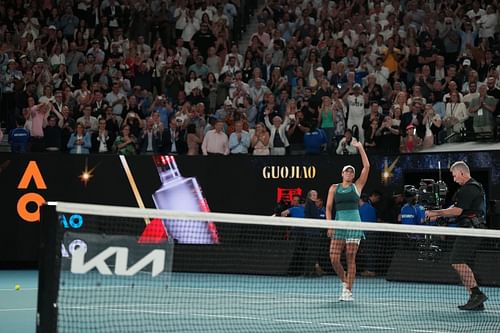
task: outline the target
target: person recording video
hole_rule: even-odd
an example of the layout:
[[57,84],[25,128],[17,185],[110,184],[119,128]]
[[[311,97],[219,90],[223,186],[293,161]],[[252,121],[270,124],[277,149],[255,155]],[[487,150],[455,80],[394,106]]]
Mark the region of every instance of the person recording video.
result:
[[[405,185],[404,190],[404,198],[406,202],[401,208],[400,213],[398,217],[398,221],[402,224],[411,225],[423,225],[425,222],[425,208],[418,203],[418,190],[415,186],[411,185]],[[420,234],[408,234],[403,236],[401,240],[401,248],[407,248],[411,244],[419,240],[424,238],[424,236]]]
[[417,202],[418,189],[417,189],[412,185],[406,185],[404,189],[404,197],[406,201],[406,204],[402,206],[399,218],[399,222],[403,224],[416,225],[422,225],[425,221],[425,211],[424,207]]
[[346,129],[344,135],[344,136],[340,141],[337,147],[336,152],[338,155],[351,155],[358,154],[358,150],[357,150],[356,146],[358,142],[356,138],[353,137],[353,135],[352,130],[348,129]]
[[[483,188],[481,184],[471,177],[468,165],[463,161],[456,161],[450,168],[455,182],[461,186],[457,191],[453,198],[454,204],[447,209],[430,210],[426,212],[426,218],[433,220],[438,217],[455,217],[459,227],[468,228],[485,228],[484,218],[485,208],[484,210],[485,197]],[[466,304],[458,306],[459,310],[479,311],[484,310],[484,303],[488,298],[480,289],[470,265],[474,259],[475,251],[480,247],[481,239],[477,237],[457,237],[454,243],[450,258],[451,265],[458,274],[462,282],[469,292],[470,296]]]

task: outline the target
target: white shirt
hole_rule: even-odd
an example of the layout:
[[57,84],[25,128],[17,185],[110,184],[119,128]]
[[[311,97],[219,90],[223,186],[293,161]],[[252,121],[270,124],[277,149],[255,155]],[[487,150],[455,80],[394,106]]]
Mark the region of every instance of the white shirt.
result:
[[176,54],[174,58],[174,59],[178,61],[180,65],[184,65],[186,62],[186,61],[190,54],[190,52],[187,48],[181,47],[177,47],[176,50]]
[[184,90],[186,94],[186,95],[190,95],[193,89],[198,88],[201,90],[203,89],[203,84],[201,79],[199,78],[195,80],[186,81],[184,84]]
[[223,74],[227,72],[231,73],[233,76],[236,71],[240,70],[241,69],[237,66],[232,67],[228,65],[224,65],[221,71],[221,74]]
[[200,24],[199,20],[195,17],[191,18],[193,19],[186,18],[187,22],[185,27],[182,33],[181,37],[185,42],[189,42],[192,38],[195,33],[200,29]]
[[[125,97],[122,93],[115,94],[115,93],[111,91],[106,96],[106,101],[111,105],[116,101],[122,98],[126,98]],[[113,114],[122,116],[121,115],[123,111],[123,107],[122,103],[117,103],[113,108]]]
[[65,57],[66,56],[62,53],[61,53],[58,55],[55,54],[51,56],[50,61],[51,66],[54,66],[62,64],[66,64]]
[[470,93],[466,94],[463,98],[463,102],[467,105],[465,106],[469,106],[472,100],[479,97],[480,96],[479,92],[474,92],[476,93]]
[[435,68],[435,76],[434,74],[435,80],[440,81],[445,78],[446,75],[444,67],[440,67],[442,68]]
[[364,107],[364,98],[361,94],[357,96],[353,95],[348,95],[347,99],[349,110],[349,118],[352,119],[361,119],[363,118],[365,114]]
[[228,139],[227,135],[223,132],[217,133],[215,129],[207,132],[204,138],[202,145],[202,150],[204,155],[208,155],[208,153],[216,153],[225,155],[229,155],[229,146]]
[[486,15],[486,10],[480,8],[477,13],[472,9],[467,12],[466,15],[473,21],[477,18],[475,17],[479,17],[479,18],[485,15]]
[[99,148],[98,150],[100,153],[107,152],[109,151],[107,146],[106,141],[108,138],[107,132],[100,132],[98,138],[99,144]]
[[[81,154],[82,152],[82,146],[83,145],[79,144],[77,145],[76,146],[76,154]],[[76,136],[76,141],[74,142],[81,140],[79,141],[83,141],[83,136],[79,135]]]
[[186,25],[186,20],[187,8],[178,8],[180,7],[176,8],[174,12],[174,16],[176,19],[176,23],[175,28],[178,30],[183,30]]
[[240,54],[228,53],[225,58],[224,65],[227,65],[229,60],[229,56],[231,55],[235,56],[236,60],[236,66],[242,67],[244,65],[243,60],[243,56]]
[[97,131],[98,127],[98,121],[96,117],[92,116],[88,117],[82,116],[77,119],[77,123],[83,123],[87,131],[91,131],[93,132]]
[[147,131],[147,142],[148,142],[146,150],[148,152],[152,152],[153,150],[153,132],[151,131]]
[[347,47],[351,47],[357,42],[358,38],[358,37],[357,33],[353,30],[349,30],[350,34],[350,36],[348,36],[348,34],[342,30],[337,35],[337,39],[339,38],[343,40]]
[[376,77],[376,83],[383,87],[387,83],[387,79],[389,78],[390,73],[387,67],[383,66],[378,70],[375,70],[374,74]]
[[477,24],[479,28],[479,37],[482,38],[487,38],[492,37],[494,36],[497,22],[497,16],[496,12],[491,14],[487,14],[481,17],[477,22]]

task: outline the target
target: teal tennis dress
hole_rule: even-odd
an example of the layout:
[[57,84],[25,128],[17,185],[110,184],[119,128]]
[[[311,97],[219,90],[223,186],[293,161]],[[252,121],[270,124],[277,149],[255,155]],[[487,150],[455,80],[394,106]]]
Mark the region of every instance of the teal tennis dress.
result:
[[[344,221],[361,222],[359,211],[359,201],[360,197],[354,184],[352,184],[346,188],[342,188],[342,184],[338,184],[336,190],[334,199],[335,203],[336,215],[335,219],[337,220]],[[358,240],[364,238],[364,234],[363,231],[357,230],[350,230],[336,229],[333,239],[340,240]]]

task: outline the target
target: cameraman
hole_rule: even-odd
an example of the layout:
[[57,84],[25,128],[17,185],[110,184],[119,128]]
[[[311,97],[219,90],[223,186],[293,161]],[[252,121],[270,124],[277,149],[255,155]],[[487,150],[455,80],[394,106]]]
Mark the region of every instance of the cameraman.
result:
[[[460,227],[469,228],[484,228],[484,191],[481,184],[472,178],[470,174],[470,170],[466,163],[462,161],[457,161],[450,168],[455,182],[461,186],[455,194],[453,200],[455,204],[446,209],[432,210],[426,212],[427,218],[432,219],[439,217],[456,217],[456,222]],[[451,265],[459,275],[464,286],[469,290],[470,296],[468,301],[465,305],[457,306],[461,310],[484,310],[484,303],[488,298],[485,294],[480,291],[473,272],[470,267],[470,264],[474,259],[475,252],[481,243],[481,239],[477,237],[457,237],[453,246],[452,252],[450,257]]]
[[414,225],[422,225],[425,220],[425,210],[423,206],[417,203],[417,198],[418,190],[412,185],[406,185],[404,189],[404,195],[406,202],[406,204],[402,206],[399,218],[399,222],[403,224]]
[[[425,220],[425,208],[417,202],[418,190],[412,185],[405,185],[404,190],[404,198],[406,203],[401,207],[399,216],[398,217],[398,222],[402,224],[409,225],[420,225],[424,224]],[[415,245],[416,241],[423,238],[423,236],[418,234],[408,234],[401,238],[401,248],[406,249],[411,244]]]

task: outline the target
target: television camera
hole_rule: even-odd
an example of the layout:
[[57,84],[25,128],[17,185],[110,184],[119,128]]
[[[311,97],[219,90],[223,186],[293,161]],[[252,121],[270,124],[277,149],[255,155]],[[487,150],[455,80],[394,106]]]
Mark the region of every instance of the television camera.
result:
[[[405,185],[404,187],[405,197],[410,198],[416,197],[415,202],[423,207],[426,210],[442,209],[445,203],[448,190],[446,183],[441,180],[437,181],[433,179],[421,179],[418,188],[412,185]],[[424,261],[428,261],[433,262],[440,257],[441,249],[438,238],[437,240],[430,235],[421,235],[424,237],[416,241],[415,245],[419,255],[417,260]],[[436,225],[447,225],[448,220],[441,218],[432,223]],[[427,224],[430,221],[426,221]]]
[[448,191],[447,185],[442,180],[436,181],[432,179],[420,179],[420,185],[418,191],[417,202],[425,208],[426,210],[439,209],[443,208],[446,198]]

